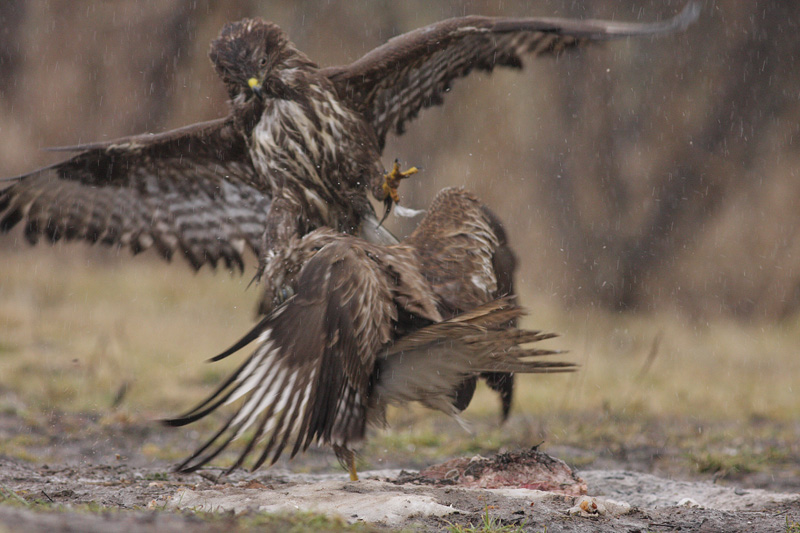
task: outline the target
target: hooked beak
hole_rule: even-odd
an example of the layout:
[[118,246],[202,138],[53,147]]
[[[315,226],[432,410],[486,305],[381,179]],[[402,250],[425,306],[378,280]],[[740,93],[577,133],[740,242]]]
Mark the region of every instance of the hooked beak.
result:
[[253,78],[248,79],[247,83],[250,88],[253,92],[259,99],[263,100],[264,96],[264,90],[261,82],[257,78],[253,77]]

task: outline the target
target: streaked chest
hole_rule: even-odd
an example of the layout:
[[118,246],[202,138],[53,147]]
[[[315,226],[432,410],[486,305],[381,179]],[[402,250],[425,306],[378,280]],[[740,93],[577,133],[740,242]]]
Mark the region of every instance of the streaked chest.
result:
[[355,142],[352,132],[358,117],[339,102],[335,94],[316,85],[310,85],[308,98],[303,100],[272,100],[267,106],[260,120],[254,129],[251,140],[254,164],[261,173],[273,182],[273,187],[281,188],[288,179],[299,180],[306,187],[314,187],[329,192],[342,181],[342,173],[354,172],[351,151]]

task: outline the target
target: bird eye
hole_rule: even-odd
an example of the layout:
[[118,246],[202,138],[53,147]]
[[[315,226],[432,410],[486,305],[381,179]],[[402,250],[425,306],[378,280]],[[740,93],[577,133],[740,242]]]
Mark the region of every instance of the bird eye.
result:
[[267,59],[264,57],[262,57],[259,61],[259,66],[261,67],[265,67],[267,64]]
[[288,299],[294,295],[294,289],[290,286],[283,286],[276,292],[275,299],[278,305],[282,304],[288,300]]

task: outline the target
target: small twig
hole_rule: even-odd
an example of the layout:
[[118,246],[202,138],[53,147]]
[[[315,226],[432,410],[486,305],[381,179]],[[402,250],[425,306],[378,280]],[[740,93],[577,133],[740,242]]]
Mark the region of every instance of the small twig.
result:
[[658,354],[661,340],[663,335],[663,331],[658,332],[653,340],[650,351],[642,367],[637,376],[637,381],[643,379],[650,369],[655,359]]
[[42,493],[51,503],[55,503],[55,501],[43,490],[42,489]]
[[120,406],[123,400],[127,394],[130,385],[128,381],[124,381],[121,385],[116,393],[111,405],[112,409],[115,409]]

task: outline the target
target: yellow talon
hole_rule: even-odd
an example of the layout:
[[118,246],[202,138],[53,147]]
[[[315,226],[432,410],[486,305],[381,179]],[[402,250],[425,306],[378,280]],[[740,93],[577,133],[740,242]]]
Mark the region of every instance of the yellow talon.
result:
[[355,459],[355,455],[352,455],[349,462],[348,468],[350,479],[350,481],[358,481],[359,479],[356,470]]
[[392,170],[384,175],[384,182],[382,186],[382,189],[386,197],[392,198],[390,199],[396,203],[399,203],[399,196],[398,189],[400,181],[415,174],[420,171],[416,167],[412,167],[405,171],[401,172],[398,160],[395,159]]

